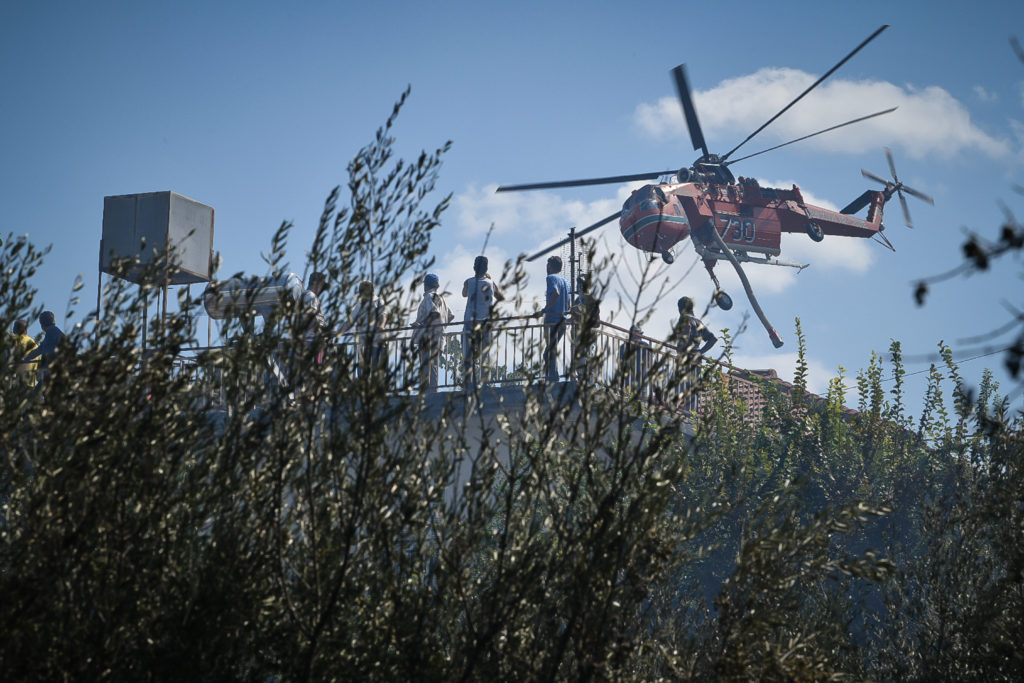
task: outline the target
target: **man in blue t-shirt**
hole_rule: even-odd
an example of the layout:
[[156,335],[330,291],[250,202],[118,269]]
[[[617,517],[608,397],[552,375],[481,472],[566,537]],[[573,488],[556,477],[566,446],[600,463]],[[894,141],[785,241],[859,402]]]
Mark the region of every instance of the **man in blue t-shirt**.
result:
[[547,262],[546,293],[546,303],[544,308],[538,313],[538,317],[543,316],[546,333],[546,344],[544,352],[544,365],[546,372],[546,376],[549,381],[558,381],[559,375],[557,364],[557,350],[565,331],[565,317],[570,305],[570,298],[568,285],[565,279],[559,274],[562,269],[562,259],[558,256],[551,256]]
[[55,358],[58,348],[65,339],[65,335],[55,323],[55,314],[50,311],[43,311],[38,318],[40,325],[44,332],[44,337],[37,347],[26,355],[22,360],[26,362],[39,358],[40,382],[46,378],[50,364]]

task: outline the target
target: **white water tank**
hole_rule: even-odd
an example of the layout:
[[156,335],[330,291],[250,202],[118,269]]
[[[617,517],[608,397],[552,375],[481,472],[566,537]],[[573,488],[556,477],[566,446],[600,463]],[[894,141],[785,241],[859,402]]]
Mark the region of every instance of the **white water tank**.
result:
[[189,284],[209,281],[212,271],[214,208],[170,191],[104,197],[103,223],[100,250],[100,271],[113,275],[113,264],[116,259],[137,259],[139,265],[120,275],[133,282],[139,282],[142,267],[164,257],[170,247],[174,248],[177,262],[169,277],[168,284]]

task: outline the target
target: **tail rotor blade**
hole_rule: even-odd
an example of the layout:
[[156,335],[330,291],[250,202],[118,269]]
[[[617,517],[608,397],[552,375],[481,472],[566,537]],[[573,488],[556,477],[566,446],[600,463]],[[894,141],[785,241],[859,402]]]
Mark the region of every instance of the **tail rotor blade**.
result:
[[686,76],[684,64],[673,68],[673,73],[678,96],[681,101],[694,150],[701,150],[704,157],[708,155],[708,151],[692,100],[690,88]]
[[933,198],[918,191],[904,185],[901,189],[908,194],[924,201],[934,206],[934,202]]
[[575,239],[579,238],[600,227],[620,217],[622,212],[618,211],[583,229],[575,232],[574,234],[539,251],[527,257],[525,261],[533,261],[559,248]]
[[895,169],[893,156],[889,147],[884,148],[887,160],[893,180],[894,182],[898,184],[898,179],[897,174]]
[[901,190],[898,194],[902,209],[905,219],[905,223],[908,228],[913,228],[913,223],[910,214],[906,199]]
[[882,184],[883,185],[888,185],[889,181],[871,173],[866,170],[862,169],[862,175],[866,178]]
[[892,176],[892,180],[887,180],[862,169],[862,176],[884,185],[883,195],[886,201],[892,198],[894,193],[898,196],[907,228],[913,228],[913,222],[911,218],[905,193],[934,205],[933,198],[904,185],[898,178],[892,153],[890,148],[885,147],[886,158]]

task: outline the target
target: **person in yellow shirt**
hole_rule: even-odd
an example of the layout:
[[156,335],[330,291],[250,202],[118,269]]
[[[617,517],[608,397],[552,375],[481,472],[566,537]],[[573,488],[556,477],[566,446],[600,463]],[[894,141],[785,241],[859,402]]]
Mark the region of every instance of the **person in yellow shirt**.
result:
[[24,357],[36,349],[38,345],[34,339],[27,334],[29,324],[24,320],[16,320],[13,329],[14,346],[13,355],[17,376],[20,382],[28,386],[34,386],[36,382],[36,371],[38,362],[34,360],[30,361],[23,361]]

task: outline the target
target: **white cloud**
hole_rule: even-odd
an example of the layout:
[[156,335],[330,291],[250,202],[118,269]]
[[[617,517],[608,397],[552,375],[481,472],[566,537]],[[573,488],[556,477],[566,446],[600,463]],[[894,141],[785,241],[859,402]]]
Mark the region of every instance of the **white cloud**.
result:
[[[760,134],[761,147],[749,142],[749,154],[781,141],[793,139],[854,118],[897,106],[897,111],[801,142],[827,151],[857,153],[870,146],[899,145],[915,158],[930,156],[949,157],[965,149],[998,158],[1010,153],[1009,142],[986,134],[972,122],[967,108],[942,88],[935,86],[919,88],[909,85],[903,87],[884,81],[854,81],[838,79],[824,83]],[[694,101],[705,137],[717,139],[746,135],[760,126],[816,80],[814,75],[790,68],[764,68],[750,75],[726,80],[710,90],[693,92]],[[643,132],[659,139],[669,135],[689,139],[680,105],[676,97],[665,97],[653,104],[642,103],[635,109],[634,122]]]
[[1010,124],[1011,130],[1023,149],[1024,149],[1024,123],[1016,119],[1010,119]]
[[485,235],[493,222],[495,236],[515,234],[518,243],[528,250],[565,236],[569,229],[575,225],[581,229],[619,210],[624,199],[610,198],[589,202],[563,198],[557,194],[544,191],[509,193],[495,193],[496,185],[491,184],[481,187],[473,185],[454,198],[454,211],[459,229],[468,239],[477,238],[482,246]]
[[993,102],[997,102],[999,99],[998,93],[990,91],[982,86],[978,85],[973,88],[976,97],[982,102],[988,103]]

